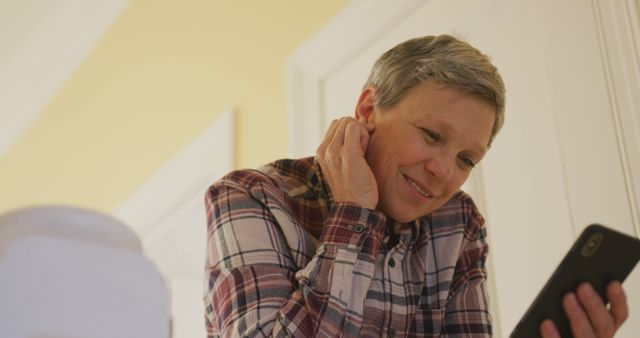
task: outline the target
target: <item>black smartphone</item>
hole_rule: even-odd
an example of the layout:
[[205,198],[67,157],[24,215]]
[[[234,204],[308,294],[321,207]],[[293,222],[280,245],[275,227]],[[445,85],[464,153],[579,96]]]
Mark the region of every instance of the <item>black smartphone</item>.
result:
[[570,292],[574,292],[582,282],[589,282],[607,304],[606,287],[610,281],[616,280],[622,283],[640,259],[640,240],[636,238],[597,224],[592,224],[585,229],[568,252],[535,299],[511,334],[512,338],[540,338],[540,323],[546,319],[552,319],[563,338],[573,337],[568,319],[565,314],[562,304],[563,297]]

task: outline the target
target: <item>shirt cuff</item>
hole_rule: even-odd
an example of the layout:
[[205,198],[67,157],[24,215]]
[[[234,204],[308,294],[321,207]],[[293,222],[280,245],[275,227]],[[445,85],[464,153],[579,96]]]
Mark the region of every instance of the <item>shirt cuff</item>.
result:
[[320,237],[320,242],[325,245],[332,245],[343,246],[375,256],[377,254],[384,235],[386,221],[386,217],[381,211],[363,208],[353,203],[345,202],[333,203],[323,228]]

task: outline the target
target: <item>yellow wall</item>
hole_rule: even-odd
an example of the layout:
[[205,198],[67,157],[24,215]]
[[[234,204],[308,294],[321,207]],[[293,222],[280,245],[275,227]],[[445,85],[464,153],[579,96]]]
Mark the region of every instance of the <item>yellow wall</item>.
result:
[[0,212],[17,207],[45,203],[74,204],[109,212],[114,209],[158,168],[216,119],[218,114],[231,107],[237,113],[236,142],[236,167],[253,167],[287,155],[285,61],[295,48],[341,9],[347,0],[304,1],[298,0],[241,1],[233,0],[200,0],[178,1],[134,0],[106,33],[89,56],[47,106],[26,133],[0,162]]

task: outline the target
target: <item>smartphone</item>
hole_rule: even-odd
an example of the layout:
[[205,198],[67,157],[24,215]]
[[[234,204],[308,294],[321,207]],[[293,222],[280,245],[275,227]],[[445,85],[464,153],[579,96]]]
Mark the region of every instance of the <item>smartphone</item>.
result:
[[511,338],[527,338],[540,337],[540,323],[547,318],[553,320],[562,338],[573,337],[568,319],[565,314],[562,304],[563,297],[570,292],[574,292],[582,282],[589,282],[606,303],[608,302],[605,289],[609,282],[616,280],[622,283],[640,259],[640,240],[636,238],[597,224],[592,224],[585,229],[568,252],[535,299],[511,334]]

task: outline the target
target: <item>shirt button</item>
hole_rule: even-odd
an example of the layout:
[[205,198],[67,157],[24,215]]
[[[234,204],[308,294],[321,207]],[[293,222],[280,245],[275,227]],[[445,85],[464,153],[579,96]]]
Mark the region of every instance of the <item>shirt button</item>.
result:
[[393,268],[394,266],[395,268],[396,263],[394,259],[395,258],[390,258],[388,262],[388,265]]
[[354,233],[358,233],[356,234],[362,233],[365,229],[366,228],[362,225],[360,224],[356,224],[358,225],[355,225],[353,229]]
[[390,328],[388,331],[387,336],[391,338],[395,337],[396,333],[396,330],[394,328]]

